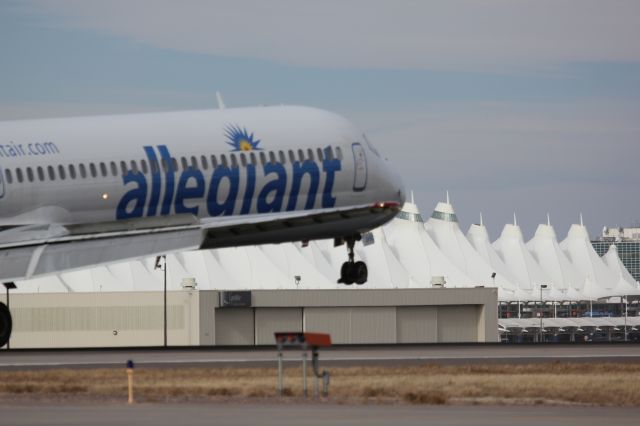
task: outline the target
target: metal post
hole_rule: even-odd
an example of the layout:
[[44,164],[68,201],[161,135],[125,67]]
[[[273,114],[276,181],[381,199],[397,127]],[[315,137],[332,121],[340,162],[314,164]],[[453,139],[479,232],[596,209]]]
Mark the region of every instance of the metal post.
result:
[[278,377],[277,386],[278,396],[282,398],[283,390],[283,358],[282,349],[278,347]]
[[628,306],[628,299],[627,301],[628,296],[625,296],[624,300],[625,304],[625,314],[624,333],[624,341],[627,342],[628,340],[627,322]]
[[307,361],[308,355],[306,347],[303,347],[303,352],[302,356],[303,360],[302,368],[303,382],[303,395],[306,399],[308,395],[307,386]]

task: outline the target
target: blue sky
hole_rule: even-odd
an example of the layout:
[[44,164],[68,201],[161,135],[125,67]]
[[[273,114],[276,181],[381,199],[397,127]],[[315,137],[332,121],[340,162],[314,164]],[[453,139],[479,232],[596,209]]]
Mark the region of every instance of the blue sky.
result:
[[636,2],[546,1],[506,1],[392,2],[330,1],[321,3],[278,1],[267,2],[23,1],[0,2],[0,119],[7,119],[215,107],[215,90],[221,90],[228,106],[286,103],[316,106],[341,113],[359,125],[400,170],[426,217],[448,189],[464,230],[482,213],[493,239],[515,211],[527,239],[548,213],[561,239],[581,211],[592,234],[598,234],[602,226],[628,225],[640,219],[638,164],[640,149],[640,6]]

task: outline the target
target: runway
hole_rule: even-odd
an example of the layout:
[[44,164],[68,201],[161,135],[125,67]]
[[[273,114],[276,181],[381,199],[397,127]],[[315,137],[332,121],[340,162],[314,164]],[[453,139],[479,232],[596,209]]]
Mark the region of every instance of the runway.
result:
[[353,406],[334,404],[308,404],[304,403],[290,404],[277,403],[273,404],[248,403],[244,404],[219,403],[205,404],[143,404],[130,406],[109,404],[93,405],[65,404],[34,405],[0,405],[1,413],[0,424],[19,426],[46,425],[94,425],[99,424],[122,425],[188,425],[193,426],[217,424],[236,426],[252,426],[258,423],[263,426],[314,425],[338,424],[343,425],[398,425],[402,426],[423,425],[449,426],[466,424],[482,426],[518,425],[523,426],[580,424],[585,426],[606,424],[627,425],[636,425],[640,410],[636,408],[567,406],[417,406],[395,405],[363,405]]
[[[352,346],[327,348],[320,351],[320,360],[323,365],[405,365],[429,363],[452,364],[497,363],[527,363],[561,361],[568,362],[640,362],[640,344],[578,344],[504,345],[483,345]],[[63,350],[0,350],[0,369],[9,369],[122,367],[129,358],[142,367],[236,366],[247,367],[270,366],[275,364],[277,351],[271,348],[176,348]],[[293,349],[285,351],[284,361],[291,363],[300,361],[302,353],[298,350]]]

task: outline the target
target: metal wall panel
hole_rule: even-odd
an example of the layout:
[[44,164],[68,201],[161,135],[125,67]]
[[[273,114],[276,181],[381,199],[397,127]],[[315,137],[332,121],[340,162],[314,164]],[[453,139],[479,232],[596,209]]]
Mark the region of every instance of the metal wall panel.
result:
[[434,306],[405,306],[405,307],[396,307],[397,343],[434,343],[438,341],[438,308]]
[[255,345],[275,345],[274,332],[301,332],[303,328],[302,319],[302,308],[255,308]]
[[215,310],[215,345],[253,345],[255,340],[254,333],[254,312],[252,308],[224,308]]
[[477,306],[471,305],[465,306],[438,306],[438,342],[442,343],[455,342],[461,343],[464,342],[478,342],[478,311]]
[[304,331],[309,332],[313,332],[326,333],[330,334],[331,338],[333,344],[351,344],[351,308],[341,308],[328,307],[326,308],[304,308]]
[[351,343],[362,343],[373,344],[396,343],[396,307],[355,307],[351,309]]
[[199,326],[198,324],[199,334],[198,345],[204,346],[215,345],[216,341],[215,336],[215,315],[218,299],[217,292],[211,291],[200,291],[199,294]]

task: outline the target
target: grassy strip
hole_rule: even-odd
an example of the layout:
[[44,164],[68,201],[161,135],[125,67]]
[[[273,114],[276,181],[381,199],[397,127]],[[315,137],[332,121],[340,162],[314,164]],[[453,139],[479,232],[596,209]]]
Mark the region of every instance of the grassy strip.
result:
[[[577,364],[555,362],[547,364],[442,366],[429,364],[412,367],[331,367],[330,397],[332,401],[355,403],[368,402],[430,404],[462,403],[581,404],[628,406],[640,406],[640,364],[629,363]],[[276,368],[186,368],[180,369],[140,368],[135,371],[135,395],[138,402],[177,401],[193,401],[250,398],[270,398],[275,396]],[[56,369],[31,371],[0,371],[0,401],[26,397],[55,399],[68,397],[94,399],[126,400],[127,382],[124,370],[114,369],[100,369],[80,370]],[[301,368],[286,368],[285,373],[285,396],[293,397],[302,394]],[[312,390],[313,379],[309,378],[309,385]]]

